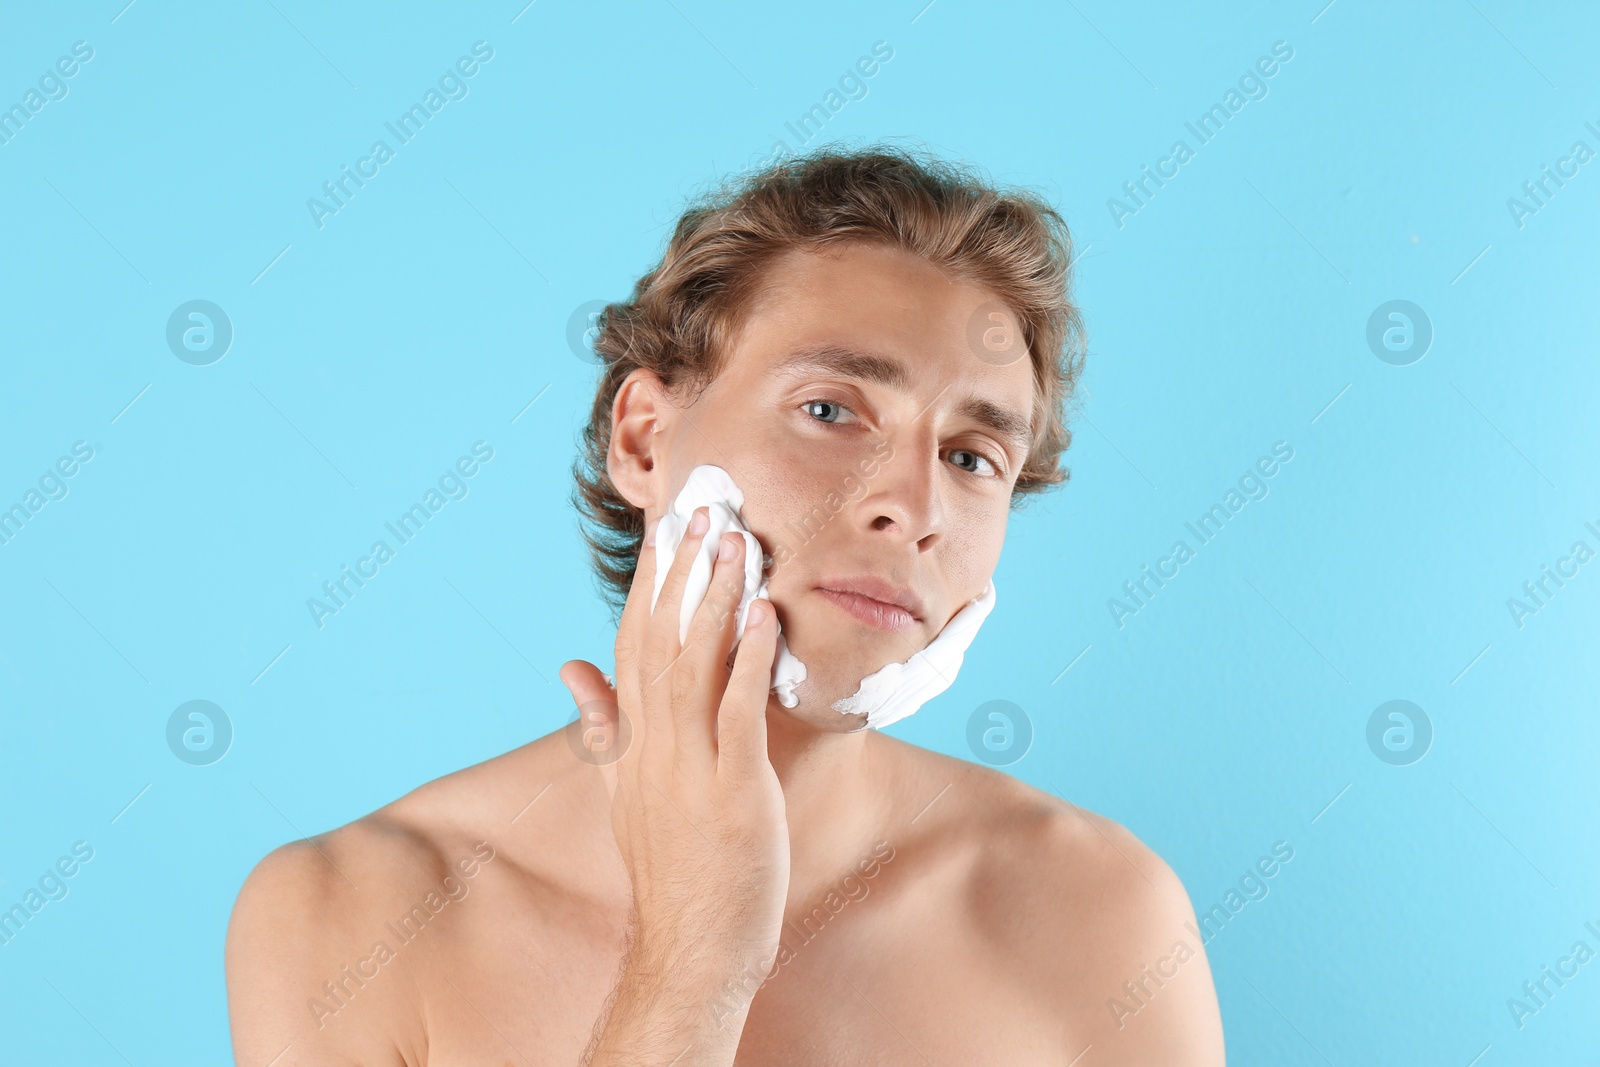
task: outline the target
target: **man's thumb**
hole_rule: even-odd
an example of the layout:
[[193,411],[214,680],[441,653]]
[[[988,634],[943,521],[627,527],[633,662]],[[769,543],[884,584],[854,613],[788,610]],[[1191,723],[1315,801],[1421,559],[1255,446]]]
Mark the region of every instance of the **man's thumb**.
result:
[[571,660],[561,666],[560,677],[572,696],[577,707],[578,717],[575,753],[585,762],[597,766],[600,770],[609,794],[614,798],[617,779],[615,763],[625,753],[629,737],[622,726],[616,692],[599,669],[587,661]]
[[571,695],[576,706],[581,709],[587,704],[596,701],[615,702],[615,693],[602,672],[593,664],[586,661],[577,659],[566,662],[560,669],[559,676]]

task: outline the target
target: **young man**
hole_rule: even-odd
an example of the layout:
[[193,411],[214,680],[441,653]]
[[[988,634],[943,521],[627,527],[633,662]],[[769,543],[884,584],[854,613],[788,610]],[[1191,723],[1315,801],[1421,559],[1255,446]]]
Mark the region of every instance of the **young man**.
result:
[[[1057,214],[1027,193],[998,194],[960,169],[893,149],[817,153],[778,165],[692,208],[629,302],[608,306],[595,347],[606,362],[576,474],[601,581],[621,604],[614,687],[594,664],[571,660],[561,674],[581,712],[573,726],[426,785],[349,826],[274,850],[244,883],[228,932],[227,970],[235,1049],[240,1065],[351,1064],[707,1065],[794,1064],[1222,1065],[1224,1047],[1215,991],[1185,890],[1168,866],[1121,826],[1001,773],[904,744],[833,708],[873,672],[923,649],[991,581],[1014,500],[1062,481],[1063,408],[1079,374],[1079,318],[1068,296],[1070,240]],[[741,516],[763,548],[771,602],[755,601],[731,659],[744,541],[730,534],[685,638],[678,628],[687,565],[705,533],[697,520],[671,558],[655,610],[653,527],[700,464],[720,466],[745,494]],[[808,672],[792,709],[769,692],[779,629]]]

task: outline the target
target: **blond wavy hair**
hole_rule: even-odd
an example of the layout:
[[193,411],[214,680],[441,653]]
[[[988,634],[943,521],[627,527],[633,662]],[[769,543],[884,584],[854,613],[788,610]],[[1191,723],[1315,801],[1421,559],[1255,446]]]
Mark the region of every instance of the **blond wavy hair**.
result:
[[608,304],[597,316],[594,349],[603,367],[574,468],[574,503],[604,597],[618,611],[631,586],[644,531],[644,515],[618,492],[607,471],[613,401],[622,382],[634,369],[649,368],[676,394],[691,396],[713,379],[762,283],[762,267],[791,248],[818,249],[854,241],[873,242],[919,255],[954,277],[991,289],[1019,319],[1035,375],[1034,443],[1014,485],[1012,506],[1071,477],[1059,460],[1072,441],[1064,414],[1079,381],[1085,354],[1083,324],[1071,294],[1072,238],[1062,217],[1032,191],[996,188],[966,167],[911,149],[879,144],[854,151],[829,145],[734,178],[691,202],[679,220],[658,265],[638,279],[630,299]]

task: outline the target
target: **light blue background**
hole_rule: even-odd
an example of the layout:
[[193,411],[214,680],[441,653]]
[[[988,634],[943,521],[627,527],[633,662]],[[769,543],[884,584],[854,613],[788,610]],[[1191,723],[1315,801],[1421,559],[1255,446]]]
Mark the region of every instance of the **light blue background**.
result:
[[[570,315],[588,300],[621,298],[658,255],[687,194],[765,157],[879,39],[895,54],[816,139],[906,137],[1049,196],[1074,228],[1090,351],[1067,488],[1017,514],[998,573],[999,604],[951,691],[891,733],[968,759],[967,716],[989,699],[1023,707],[1036,736],[1011,773],[1124,823],[1168,860],[1204,912],[1280,840],[1295,856],[1209,945],[1232,1064],[1545,1064],[1593,1057],[1600,1014],[1600,962],[1592,962],[1519,1030],[1505,1002],[1600,924],[1595,644],[1600,562],[1591,562],[1519,629],[1506,602],[1600,522],[1596,352],[1600,162],[1590,162],[1519,229],[1506,202],[1600,123],[1593,7],[1466,0],[1402,8],[1355,0],[1274,5],[813,4],[766,12],[697,0],[580,6],[551,1],[349,10],[296,0],[110,3],[7,5],[0,28],[0,106],[16,101],[79,39],[95,56],[0,152],[0,506],[10,506],[80,439],[95,456],[0,552],[0,907],[8,907],[79,839],[96,855],[0,954],[0,1058],[9,1063],[219,1062],[229,1055],[221,950],[229,909],[248,869],[278,843],[340,826],[427,781],[552,731],[573,715],[555,668],[572,655],[607,661],[610,636],[568,509],[569,465],[595,376],[565,341]],[[321,630],[305,603],[480,439],[495,458]],[[480,39],[495,57],[337,216],[316,227],[305,204]],[[1106,604],[1281,439],[1295,458],[1121,630]],[[236,332],[227,357],[206,368],[180,362],[163,338],[173,308],[199,297],[223,306]],[[1364,340],[1368,315],[1391,298],[1417,302],[1436,331],[1426,358],[1403,368],[1379,361]],[[192,698],[222,705],[236,733],[222,761],[194,768],[167,749],[167,717]],[[1397,697],[1422,706],[1436,734],[1421,762],[1391,767],[1367,748],[1368,715]],[[1209,145],[1184,130],[1278,41],[1295,53]],[[1120,228],[1106,202],[1182,137],[1196,156]]]

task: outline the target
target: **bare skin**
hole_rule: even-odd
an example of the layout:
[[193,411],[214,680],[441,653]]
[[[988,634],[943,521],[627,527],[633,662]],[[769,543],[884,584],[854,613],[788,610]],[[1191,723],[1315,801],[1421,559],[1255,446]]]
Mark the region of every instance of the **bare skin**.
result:
[[[996,771],[902,743],[830,708],[868,673],[924,647],[993,574],[1026,441],[1007,437],[1004,412],[1026,425],[1033,398],[1030,365],[973,358],[967,324],[991,294],[901,252],[852,244],[827,255],[794,252],[769,268],[773,282],[707,389],[684,396],[637,371],[618,393],[609,466],[616,487],[653,522],[697,463],[723,465],[746,492],[744,519],[775,560],[770,594],[789,647],[809,666],[798,709],[766,696],[776,629],[756,611],[728,671],[732,591],[716,579],[685,644],[678,645],[676,563],[654,616],[648,610],[653,550],[646,550],[617,636],[615,692],[592,663],[570,661],[561,674],[577,705],[626,721],[632,740],[598,759],[582,742],[584,721],[424,786],[353,824],[273,851],[246,880],[229,927],[227,968],[236,1057],[240,1064],[586,1064],[945,1063],[1222,1065],[1224,1049],[1215,993],[1186,892],[1170,868],[1121,826]],[[783,368],[790,355],[828,342],[907,368],[903,381],[857,363]],[[902,607],[863,605],[837,588],[865,575],[909,594]]]

